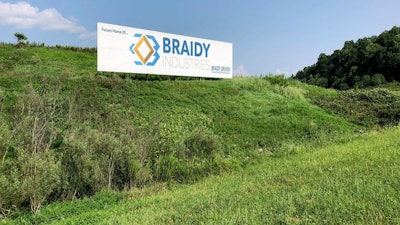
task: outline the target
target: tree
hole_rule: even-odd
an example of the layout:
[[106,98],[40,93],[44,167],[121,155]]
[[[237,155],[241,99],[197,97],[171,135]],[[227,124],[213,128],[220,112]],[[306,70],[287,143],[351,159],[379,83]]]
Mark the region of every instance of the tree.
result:
[[[366,37],[358,39],[356,42],[352,41],[346,41],[342,49],[336,50],[330,55],[321,54],[315,64],[304,68],[303,70],[298,72],[294,78],[312,84],[342,89],[346,89],[356,87],[367,87],[373,85],[378,85],[390,81],[400,81],[399,75],[400,67],[400,27],[395,26],[391,30],[382,32],[379,36]],[[328,82],[324,79],[319,78],[326,78]]]
[[28,39],[25,35],[25,34],[17,32],[14,34],[14,35],[18,42],[22,42],[28,40]]
[[26,35],[22,33],[18,32],[17,31],[14,35],[18,42],[17,45],[17,47],[24,47],[22,46],[26,45],[26,43],[28,39]]

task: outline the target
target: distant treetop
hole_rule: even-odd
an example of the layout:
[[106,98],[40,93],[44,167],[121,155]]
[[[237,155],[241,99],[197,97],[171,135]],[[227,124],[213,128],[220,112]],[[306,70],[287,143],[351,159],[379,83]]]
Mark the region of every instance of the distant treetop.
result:
[[400,81],[400,27],[394,26],[391,30],[385,31],[378,36],[366,37],[360,39],[356,41],[346,41],[342,49],[334,51],[332,55],[320,54],[317,63],[306,67],[297,73],[294,78],[310,84],[316,85],[329,88],[334,88],[343,90],[356,87],[360,88],[382,84],[386,82]]
[[18,42],[22,42],[28,40],[28,39],[25,35],[25,34],[17,32],[14,34],[14,35]]

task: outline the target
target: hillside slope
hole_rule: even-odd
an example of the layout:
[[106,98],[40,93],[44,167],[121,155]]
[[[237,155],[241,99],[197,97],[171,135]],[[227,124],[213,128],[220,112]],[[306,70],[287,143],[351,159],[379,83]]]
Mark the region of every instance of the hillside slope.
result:
[[305,152],[287,157],[277,158],[273,157],[267,158],[261,163],[233,173],[207,178],[193,185],[170,186],[163,184],[140,190],[136,189],[126,193],[103,192],[92,198],[65,203],[56,203],[48,206],[35,216],[27,215],[14,221],[10,220],[3,224],[37,224],[75,224],[79,223],[102,224],[270,224],[398,224],[400,220],[400,150],[400,128],[396,127],[379,133],[371,133],[357,138],[350,142],[321,148],[314,152]]
[[[170,77],[151,77],[152,81],[141,80],[139,75],[100,73],[96,72],[96,54],[88,50],[58,47],[30,47],[18,48],[8,44],[0,44],[0,210],[3,216],[11,216],[28,209],[36,213],[45,204],[59,200],[68,200],[90,196],[104,189],[125,190],[154,186],[161,182],[192,183],[206,176],[237,170],[262,161],[271,155],[276,158],[299,152],[311,151],[326,145],[350,140],[362,130],[370,129],[362,124],[356,125],[353,117],[349,120],[346,113],[336,114],[337,104],[319,104],[322,108],[312,103],[328,101],[335,102],[339,95],[336,91],[310,86],[280,77],[246,78],[235,78],[231,80],[186,80],[182,78],[175,80]],[[395,98],[388,92],[382,92],[385,97]],[[367,108],[363,103],[361,110]]]

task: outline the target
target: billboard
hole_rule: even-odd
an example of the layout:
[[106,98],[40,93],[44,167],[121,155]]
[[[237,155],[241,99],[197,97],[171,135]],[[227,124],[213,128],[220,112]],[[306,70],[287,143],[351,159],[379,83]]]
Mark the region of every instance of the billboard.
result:
[[97,49],[98,47],[97,66],[98,71],[135,73],[146,74],[154,74],[180,76],[187,76],[217,78],[232,78],[232,66],[233,48],[232,43],[223,42],[160,32],[103,23],[97,23],[98,32]]

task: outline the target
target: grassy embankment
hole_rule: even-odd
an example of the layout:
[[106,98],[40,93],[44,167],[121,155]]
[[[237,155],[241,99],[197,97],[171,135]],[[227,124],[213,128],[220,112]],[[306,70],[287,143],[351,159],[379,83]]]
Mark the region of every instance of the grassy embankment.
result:
[[258,165],[251,166],[243,170],[220,176],[209,177],[193,185],[181,185],[171,188],[163,184],[141,190],[135,190],[124,193],[104,192],[92,198],[70,202],[52,204],[40,211],[35,217],[31,215],[21,217],[14,221],[7,221],[11,224],[28,223],[35,221],[48,224],[78,224],[82,223],[99,224],[281,224],[400,224],[400,150],[400,128],[393,128],[379,133],[372,133],[359,137],[348,143],[325,147],[313,152],[308,152],[280,158],[270,157]]
[[[114,223],[118,221],[129,224],[134,220],[142,223],[205,222],[225,223],[238,222],[254,223],[275,222],[350,222],[397,222],[398,216],[395,203],[399,202],[397,190],[392,187],[398,183],[398,143],[394,137],[399,133],[397,128],[380,134],[359,134],[379,123],[385,124],[397,119],[396,111],[390,110],[391,106],[398,107],[399,103],[394,91],[371,90],[344,94],[275,77],[263,78],[238,78],[231,80],[169,80],[148,82],[129,79],[129,75],[122,75],[125,79],[107,74],[103,76],[95,75],[96,55],[90,53],[43,47],[16,49],[8,45],[2,45],[0,86],[1,156],[5,158],[1,168],[6,173],[4,181],[14,176],[21,180],[19,184],[26,184],[30,181],[23,173],[25,155],[33,155],[51,164],[53,169],[50,174],[57,186],[49,184],[50,192],[40,191],[27,185],[17,209],[8,215],[20,215],[15,222],[56,222],[64,218],[66,223],[77,221]],[[33,129],[23,135],[16,134],[20,127],[30,128],[34,117],[41,118],[49,129],[42,140],[53,141],[37,155],[29,144]],[[108,188],[132,190],[124,193],[101,192],[92,198],[63,203],[54,203],[40,210],[36,215],[23,213],[27,204],[35,206],[56,200],[87,196]],[[197,181],[202,177],[226,171],[232,172],[219,177],[210,177],[192,185],[175,185],[181,183]],[[43,194],[46,201],[40,202],[31,197],[35,194]],[[45,110],[54,112],[53,117],[39,117]],[[7,170],[7,164],[21,168],[16,172]],[[50,173],[34,173],[38,181]],[[2,182],[11,191],[16,183]],[[369,114],[372,108],[385,113]],[[38,101],[37,105],[28,105],[29,100]],[[391,121],[384,120],[385,115],[391,115]]]

